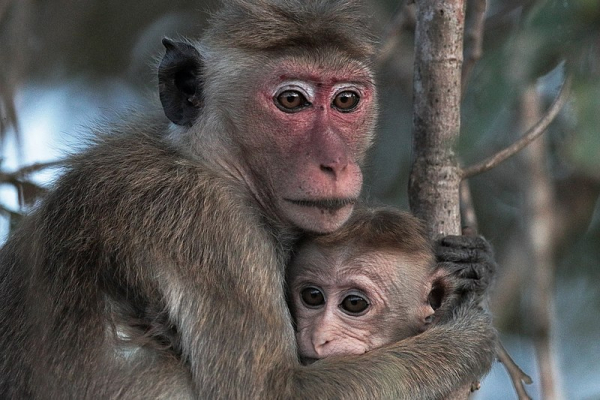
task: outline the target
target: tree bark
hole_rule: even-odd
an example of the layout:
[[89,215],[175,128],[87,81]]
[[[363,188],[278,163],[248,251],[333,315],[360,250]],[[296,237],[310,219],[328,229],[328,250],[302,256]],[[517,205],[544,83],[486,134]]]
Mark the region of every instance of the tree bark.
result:
[[409,180],[409,205],[414,214],[424,220],[433,239],[452,234],[460,234],[459,190],[461,175],[454,149],[460,130],[461,73],[462,69],[465,0],[421,0],[416,3],[416,15],[417,19],[415,35],[416,48],[414,74],[413,137],[413,162]]
[[[416,2],[415,56],[413,88],[413,162],[409,179],[409,202],[412,212],[424,221],[430,236],[435,239],[452,234],[457,235],[461,233],[459,201],[459,189],[462,178],[454,148],[460,132],[461,76],[462,72],[465,7],[465,0],[421,0]],[[462,400],[469,398],[471,384],[457,389],[447,399]]]

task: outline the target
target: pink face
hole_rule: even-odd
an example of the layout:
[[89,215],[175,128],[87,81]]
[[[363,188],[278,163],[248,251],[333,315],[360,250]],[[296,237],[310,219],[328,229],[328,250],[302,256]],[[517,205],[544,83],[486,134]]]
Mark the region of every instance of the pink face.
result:
[[349,217],[362,186],[362,176],[360,165],[371,142],[376,114],[374,102],[374,89],[368,69],[358,63],[349,61],[341,70],[327,65],[310,64],[305,61],[285,60],[265,74],[269,79],[257,83],[258,87],[256,100],[251,108],[248,132],[261,132],[244,140],[244,149],[261,181],[268,187],[268,191],[281,217],[296,226],[305,230],[319,232],[329,232],[335,230]]
[[[314,246],[308,246],[302,250],[292,264],[290,280],[291,306],[296,322],[298,347],[300,355],[304,362],[336,355],[359,354],[418,333],[424,329],[426,321],[434,312],[426,301],[429,288],[428,269],[407,259],[400,254],[385,252],[372,252],[348,258],[345,248],[319,249]],[[405,272],[398,274],[399,269]]]

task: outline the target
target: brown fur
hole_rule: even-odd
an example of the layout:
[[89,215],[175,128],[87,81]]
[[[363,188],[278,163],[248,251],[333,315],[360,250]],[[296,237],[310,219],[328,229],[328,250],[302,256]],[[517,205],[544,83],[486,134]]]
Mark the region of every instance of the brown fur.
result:
[[298,244],[302,245],[304,241],[309,241],[318,246],[326,248],[336,246],[345,246],[355,255],[365,251],[396,251],[408,255],[415,254],[422,264],[433,267],[434,263],[433,249],[429,240],[426,235],[425,228],[419,220],[407,213],[391,208],[369,208],[362,206],[356,208],[347,223],[341,228],[330,234],[321,236],[309,235],[304,237]]
[[[272,122],[251,98],[256,92],[255,82],[285,60],[293,66],[311,68],[319,74],[336,73],[335,65],[351,63],[348,70],[363,77],[369,66],[354,56],[358,49],[370,46],[346,26],[336,30],[340,47],[329,59],[316,48],[311,59],[298,58],[309,49],[272,56],[255,48],[250,52],[224,48],[230,44],[242,43],[240,27],[260,28],[264,17],[274,22],[271,1],[232,1],[227,10],[215,16],[215,26],[197,48],[202,60],[194,59],[193,68],[202,68],[195,93],[171,91],[166,95],[179,95],[168,107],[187,107],[184,121],[174,111],[167,115],[182,126],[174,127],[148,117],[109,129],[99,129],[97,142],[72,160],[62,179],[0,251],[0,399],[195,398],[438,398],[452,388],[482,375],[491,365],[495,336],[488,317],[474,305],[466,304],[452,321],[404,342],[362,356],[328,360],[310,367],[301,366],[297,359],[292,325],[285,301],[284,270],[297,230],[275,200],[276,190],[296,187],[289,173],[319,173],[323,182],[332,181],[334,168],[329,166],[326,151],[343,155],[351,167],[361,162],[370,141],[375,121],[374,93],[364,97],[363,118],[350,126],[343,125],[352,115],[337,119],[336,132],[354,136],[315,135],[316,150],[280,157],[272,146],[287,144],[273,135]],[[347,11],[334,18],[346,1],[278,2],[287,10],[298,9],[297,21],[307,21],[306,10],[321,10],[326,22],[352,20]],[[321,231],[336,230],[346,217],[323,202],[324,213],[299,211],[292,215]],[[331,27],[314,22],[313,45],[332,37]],[[238,30],[232,43],[216,38],[222,28]],[[184,45],[182,59],[190,60]],[[166,76],[163,87],[174,84]],[[284,26],[297,22],[292,16]],[[198,113],[190,128],[188,121]]]
[[332,47],[342,50],[357,59],[367,59],[373,54],[374,48],[362,5],[359,1],[345,0],[315,1],[295,0],[276,1],[265,0],[231,0],[227,6],[214,15],[208,39],[216,44],[225,48],[238,48],[264,52],[272,50],[280,52],[290,48],[306,48],[310,49],[328,47]]

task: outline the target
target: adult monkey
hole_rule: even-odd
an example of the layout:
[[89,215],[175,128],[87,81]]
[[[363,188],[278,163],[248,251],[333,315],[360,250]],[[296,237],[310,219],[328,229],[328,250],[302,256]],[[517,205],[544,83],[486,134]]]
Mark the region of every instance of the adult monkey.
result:
[[288,0],[232,0],[215,17],[199,45],[164,41],[167,51],[159,70],[160,94],[166,114],[179,128],[169,128],[162,121],[138,120],[102,133],[93,147],[74,159],[56,187],[2,249],[0,285],[0,398],[14,399],[161,398],[439,398],[461,384],[474,380],[489,369],[495,335],[484,313],[466,303],[457,312],[457,318],[408,340],[362,355],[301,366],[297,358],[293,331],[284,296],[284,269],[291,244],[298,231],[330,232],[338,228],[349,216],[362,184],[359,166],[370,143],[375,121],[375,93],[368,61],[372,50],[354,1]]

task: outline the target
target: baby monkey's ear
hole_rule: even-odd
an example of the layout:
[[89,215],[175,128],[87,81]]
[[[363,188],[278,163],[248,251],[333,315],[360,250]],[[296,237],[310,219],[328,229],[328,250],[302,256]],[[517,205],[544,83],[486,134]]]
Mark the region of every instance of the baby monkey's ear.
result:
[[429,283],[430,287],[427,299],[428,306],[431,311],[426,317],[426,323],[429,324],[433,322],[437,322],[450,311],[451,316],[451,310],[456,296],[455,293],[455,286],[447,271],[442,268],[440,268],[431,274]]

